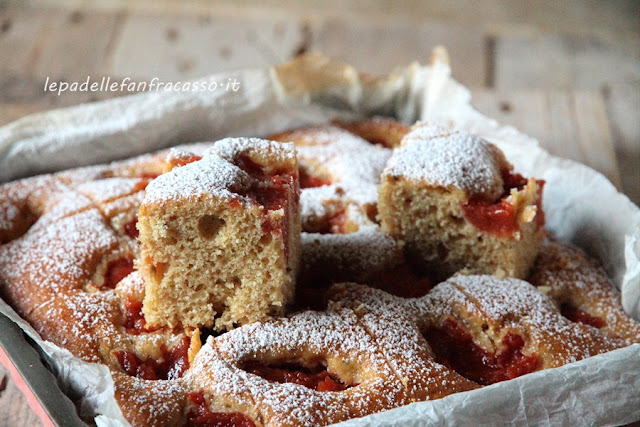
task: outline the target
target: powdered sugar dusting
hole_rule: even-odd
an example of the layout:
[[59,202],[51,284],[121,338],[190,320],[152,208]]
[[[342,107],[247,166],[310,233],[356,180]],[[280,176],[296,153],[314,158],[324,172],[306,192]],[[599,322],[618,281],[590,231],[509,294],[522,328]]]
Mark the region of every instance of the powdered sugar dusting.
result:
[[[436,286],[429,294],[417,299],[406,299],[390,296],[379,290],[366,290],[363,285],[343,284],[334,286],[329,293],[334,295],[332,306],[351,306],[364,313],[362,318],[375,336],[386,337],[382,342],[396,342],[386,353],[395,355],[400,359],[415,360],[415,356],[411,357],[405,352],[421,348],[420,339],[415,337],[411,343],[412,328],[416,327],[420,330],[441,327],[446,319],[453,319],[469,331],[477,344],[491,352],[501,345],[502,338],[507,332],[514,331],[526,339],[525,350],[528,354],[537,354],[541,359],[539,369],[556,367],[619,347],[620,343],[594,328],[570,321],[562,316],[554,302],[527,282],[516,279],[498,279],[492,276],[472,276],[458,275]],[[395,336],[398,330],[404,330],[403,337],[407,337],[407,343]],[[386,319],[393,327],[375,324],[380,319]]]
[[36,283],[50,292],[58,292],[70,285],[77,287],[83,284],[82,279],[88,278],[101,255],[109,252],[118,246],[118,241],[111,229],[107,227],[101,214],[94,208],[69,217],[65,217],[45,227],[26,234],[23,238],[3,247],[0,256],[0,271],[11,277],[25,279]]
[[[125,329],[127,299],[143,300],[145,284],[136,271],[119,282],[115,290],[100,290],[93,282],[110,260],[136,252],[135,239],[123,238],[121,228],[134,219],[143,194],[139,178],[117,178],[161,170],[162,153],[104,166],[88,168],[0,187],[0,229],[10,229],[25,209],[41,218],[22,236],[0,247],[0,282],[10,304],[46,337],[84,359],[109,364],[127,413],[143,424],[183,422],[188,391],[203,391],[212,411],[239,412],[267,425],[299,424],[322,425],[472,388],[477,386],[434,360],[434,354],[422,334],[426,328],[441,327],[444,319],[455,319],[483,349],[497,347],[507,330],[525,337],[524,353],[540,355],[542,368],[557,366],[639,340],[640,335],[630,335],[624,342],[610,337],[633,323],[623,324],[617,295],[602,272],[584,257],[563,253],[556,265],[552,258],[536,268],[538,289],[523,281],[512,279],[502,281],[490,276],[456,276],[439,285],[421,299],[403,299],[362,285],[340,284],[330,290],[335,300],[326,312],[307,312],[243,327],[207,341],[183,379],[167,381],[147,381],[125,375],[114,357],[114,351],[132,351],[140,360],[159,359],[184,338],[183,332],[162,330],[132,334]],[[308,265],[333,266],[362,276],[397,261],[401,254],[396,242],[373,222],[380,173],[393,174],[435,185],[456,186],[472,194],[491,194],[502,186],[500,171],[505,161],[493,146],[466,133],[420,123],[407,136],[389,161],[392,151],[371,144],[343,130],[328,125],[291,133],[304,168],[332,179],[331,185],[302,190],[302,219],[311,222],[344,210],[346,220],[358,230],[347,234],[303,233],[303,260]],[[245,138],[220,140],[210,151],[208,143],[173,151],[168,156],[184,156],[186,150],[204,155],[204,159],[175,169],[151,182],[144,201],[160,201],[206,193],[245,200],[238,194],[255,184],[254,179],[230,162],[237,153],[247,150],[287,163],[296,159],[292,145]],[[355,378],[355,385],[342,392],[319,392],[299,385],[274,383],[241,369],[247,359],[276,364],[280,361],[321,361],[335,375]],[[606,321],[609,329],[598,329],[569,321],[558,312],[568,293],[571,303],[596,310]]]
[[303,232],[301,236],[303,251],[303,263],[311,270],[313,266],[326,265],[346,273],[356,278],[363,277],[390,265],[398,260],[399,254],[399,249],[395,240],[387,234],[380,231],[377,226],[363,226],[357,232],[346,234],[330,234],[308,233]]
[[145,180],[137,178],[124,178],[116,177],[94,181],[90,181],[77,186],[77,191],[88,196],[96,203],[106,203],[133,193],[139,191]]
[[255,154],[263,158],[268,158],[273,162],[277,164],[284,164],[296,161],[296,153],[293,144],[270,141],[258,138],[226,138],[219,141],[215,142],[211,150],[232,163],[234,159],[239,153]]
[[595,261],[590,259],[577,248],[547,238],[543,243],[540,253],[533,268],[530,281],[554,299],[558,305],[567,304],[576,309],[582,310],[592,316],[602,319],[606,323],[599,329],[610,335],[621,339],[628,345],[640,341],[640,325],[624,312],[619,292],[617,292],[604,271]]
[[300,198],[301,220],[303,224],[303,228],[305,228],[305,223],[312,222],[317,219],[325,217],[333,212],[332,206],[343,203],[343,192],[335,185],[329,185],[325,186],[302,189]]
[[[497,346],[505,333],[510,330],[516,330],[521,336],[529,338],[524,349],[541,357],[541,369],[559,366],[616,348],[616,344],[599,331],[581,324],[571,322],[562,316],[554,302],[527,282],[516,279],[499,280],[492,276],[468,276],[460,275],[452,278],[436,287],[417,304],[418,312],[427,323],[423,325],[438,325],[447,315],[454,318],[471,328],[475,339]],[[486,329],[476,330],[479,321],[488,326]]]
[[[190,377],[197,382],[201,377],[218,392],[224,396],[235,396],[242,403],[253,401],[268,425],[294,424],[299,425],[311,424],[315,425],[347,419],[395,406],[401,398],[402,388],[369,334],[360,326],[354,313],[348,310],[337,312],[304,312],[285,319],[244,326],[207,343],[207,347],[216,345],[217,351],[207,348],[199,354]],[[242,363],[251,360],[273,363],[294,361],[299,358],[310,360],[324,360],[329,370],[336,369],[335,374],[340,375],[340,370],[346,368],[359,384],[342,392],[321,392],[291,383],[274,383],[242,370]]]
[[401,147],[395,150],[384,171],[385,175],[393,178],[420,181],[432,186],[450,187],[459,188],[471,195],[481,195],[494,200],[502,194],[503,188],[501,172],[505,165],[504,158],[496,147],[480,138],[462,130],[452,130],[445,132],[439,127],[421,126],[405,136]]
[[200,160],[175,169],[158,177],[147,186],[143,203],[161,203],[166,201],[197,197],[206,194],[220,198],[232,198],[247,204],[251,203],[247,197],[241,195],[237,192],[245,192],[250,188],[252,179],[248,174],[226,160],[211,152]]
[[329,172],[334,183],[343,190],[345,199],[361,204],[373,204],[377,202],[377,186],[380,181],[380,175],[384,168],[387,161],[391,155],[391,150],[371,144],[365,140],[335,126],[318,126],[297,131],[290,137],[296,142],[300,164],[312,171],[319,168]]
[[357,228],[356,232],[345,234],[323,234],[312,232],[302,232],[303,262],[307,269],[322,269],[326,266],[349,274],[376,271],[397,261],[399,254],[395,240],[380,230],[378,225],[371,220],[366,213],[377,205],[380,176],[391,154],[391,150],[371,143],[341,128],[329,124],[299,129],[276,136],[280,141],[291,140],[296,144],[300,165],[311,174],[330,178],[331,185],[301,189],[301,211],[303,230],[314,231],[313,226],[344,210],[345,220]]

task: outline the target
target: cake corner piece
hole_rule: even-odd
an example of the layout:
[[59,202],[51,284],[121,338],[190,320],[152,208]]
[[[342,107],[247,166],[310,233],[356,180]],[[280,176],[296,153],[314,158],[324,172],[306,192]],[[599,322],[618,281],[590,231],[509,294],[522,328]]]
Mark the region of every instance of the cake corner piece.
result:
[[220,330],[265,319],[270,316],[283,314],[285,308],[293,299],[295,279],[298,270],[300,246],[299,193],[297,162],[292,144],[276,143],[255,138],[229,138],[218,142],[202,157],[183,152],[172,152],[167,160],[166,173],[150,183],[139,211],[138,227],[140,232],[141,252],[138,268],[147,282],[143,312],[148,323],[153,326],[205,327]]
[[516,173],[496,146],[472,134],[436,125],[422,123],[416,125],[404,138],[401,145],[394,153],[382,175],[379,190],[379,213],[382,229],[403,242],[409,259],[443,279],[463,269],[470,273],[522,278],[526,276],[537,254],[543,234],[544,215],[541,203],[543,181],[531,178],[527,179]]

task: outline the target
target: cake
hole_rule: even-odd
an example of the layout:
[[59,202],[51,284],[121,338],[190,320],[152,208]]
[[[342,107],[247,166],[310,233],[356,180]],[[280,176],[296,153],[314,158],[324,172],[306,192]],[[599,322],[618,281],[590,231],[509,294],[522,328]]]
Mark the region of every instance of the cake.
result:
[[218,142],[202,157],[189,153],[173,152],[167,162],[166,172],[150,183],[140,207],[137,226],[141,245],[140,272],[147,283],[143,311],[148,325],[157,326],[226,329],[283,314],[286,306],[292,301],[299,260],[300,236],[299,196],[297,163],[293,146],[256,139],[227,139]]
[[542,181],[527,179],[516,173],[497,147],[468,132],[420,122],[404,137],[399,148],[394,151],[382,174],[378,209],[382,230],[404,243],[407,255],[412,262],[429,271],[439,279],[445,278],[462,269],[474,274],[494,274],[501,277],[525,278],[535,258],[543,233],[544,216],[541,206]]
[[589,325],[602,331],[622,341],[626,346],[640,341],[640,330],[636,321],[627,315],[622,306],[620,293],[616,289],[601,266],[577,247],[563,243],[551,238],[545,238],[543,242],[538,256],[532,269],[529,281],[541,291],[551,297],[560,308],[563,316],[573,321]]
[[[640,325],[623,311],[619,293],[597,262],[575,247],[544,234],[541,180],[520,178],[496,147],[466,132],[422,123],[411,128],[388,119],[338,121],[280,132],[269,139],[235,138],[181,147],[112,164],[76,169],[0,185],[0,293],[3,299],[44,338],[85,362],[104,364],[113,379],[114,396],[124,418],[134,426],[201,425],[243,426],[326,425],[417,402],[436,399],[559,366],[640,342]],[[495,204],[511,212],[498,228],[487,230],[477,206],[495,213]]]
[[[316,300],[331,282],[342,280],[368,281],[375,275],[395,266],[402,261],[402,248],[394,238],[381,230],[376,218],[378,196],[377,189],[384,166],[391,155],[392,140],[404,126],[394,121],[379,118],[371,121],[338,122],[295,129],[268,136],[270,140],[295,143],[300,169],[302,238],[302,263],[298,291]],[[350,133],[344,128],[356,128],[361,134]],[[384,133],[387,128],[397,129],[390,133]]]

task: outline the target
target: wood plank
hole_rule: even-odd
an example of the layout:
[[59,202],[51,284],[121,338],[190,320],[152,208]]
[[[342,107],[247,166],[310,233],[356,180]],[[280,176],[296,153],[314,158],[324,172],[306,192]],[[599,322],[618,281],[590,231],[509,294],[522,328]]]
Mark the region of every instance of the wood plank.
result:
[[615,139],[617,149],[623,151],[640,151],[640,120],[637,118],[640,111],[640,81],[635,82],[610,84],[605,88],[604,95],[606,102],[613,134]]
[[627,82],[640,80],[640,39],[624,41],[608,41],[595,36],[580,37],[564,35],[515,35],[498,37],[495,42],[495,69],[494,84],[497,89],[519,89],[528,88],[600,90],[607,82]]
[[311,50],[318,51],[349,63],[359,70],[376,74],[385,74],[400,66],[404,66],[414,61],[427,63],[432,50],[437,44],[445,45],[450,55],[454,77],[464,84],[472,86],[480,86],[485,83],[487,70],[485,58],[486,42],[481,28],[454,26],[435,22],[417,23],[396,21],[384,22],[370,22],[365,20],[329,19],[312,31]]
[[85,79],[89,75],[93,75],[103,72],[109,46],[115,30],[118,16],[116,12],[100,13],[92,12],[85,9],[65,10],[60,16],[56,16],[42,41],[39,47],[40,53],[33,71],[34,75],[43,77],[48,76],[57,79],[61,78],[71,82]]
[[62,12],[53,10],[24,8],[14,4],[1,6],[0,11],[0,74],[11,73],[27,73],[38,55],[37,47],[44,34],[50,28],[51,21],[64,14]]
[[[351,0],[310,0],[295,2],[288,0],[216,0],[215,5],[217,11],[250,10],[267,11],[280,10],[296,18],[312,16],[348,17],[354,21],[365,19],[369,20],[381,17],[396,19],[403,22],[425,20],[436,20],[452,24],[481,26],[492,31],[504,29],[505,26],[528,30],[535,27],[547,32],[563,32],[577,34],[599,34],[616,37],[636,37],[640,30],[638,0],[618,0],[614,2],[597,0],[565,1],[549,0],[476,0],[472,2],[465,0]],[[138,0],[134,2],[125,0],[92,0],[92,8],[107,9],[125,7],[130,10],[141,10],[165,13],[181,13],[211,9],[211,0],[194,0],[187,2],[180,0]],[[86,4],[86,0],[38,0],[38,2],[61,4],[72,6]]]
[[513,126],[522,132],[536,138],[544,148],[555,154],[550,135],[550,125],[548,115],[548,100],[546,94],[542,91],[506,91],[486,89],[473,89],[472,94],[472,103],[474,107],[484,114],[496,120],[500,123]]
[[473,92],[473,104],[478,110],[502,123],[514,126],[523,132],[537,139],[544,148],[554,155],[579,161],[601,172],[620,188],[620,178],[613,146],[613,141],[609,128],[603,99],[597,92],[569,91],[515,91],[479,89]]
[[609,84],[604,91],[608,115],[621,175],[622,188],[634,203],[640,206],[640,121],[638,117],[640,110],[640,81],[636,82]]
[[142,14],[132,14],[126,19],[112,60],[111,73],[122,77],[127,76],[144,78],[157,77],[163,80],[175,80],[198,77],[217,72],[249,67],[262,67],[282,62],[291,57],[298,47],[302,39],[301,25],[288,19],[268,17],[264,19],[236,17],[226,19],[218,16],[189,16],[185,17],[157,16]]
[[0,367],[0,427],[27,426],[31,427],[42,426],[42,423],[38,416],[30,408],[24,396],[16,387],[12,381],[8,372],[1,364]]
[[546,148],[553,147],[554,153],[558,156],[575,160],[586,163],[586,160],[580,147],[577,131],[574,120],[574,111],[573,98],[571,93],[567,91],[551,91],[546,93],[548,105],[547,116],[549,127],[548,145],[544,145]]
[[578,91],[574,95],[574,116],[576,131],[581,152],[586,164],[601,172],[619,188],[621,188],[620,176],[612,138],[603,97],[599,93]]

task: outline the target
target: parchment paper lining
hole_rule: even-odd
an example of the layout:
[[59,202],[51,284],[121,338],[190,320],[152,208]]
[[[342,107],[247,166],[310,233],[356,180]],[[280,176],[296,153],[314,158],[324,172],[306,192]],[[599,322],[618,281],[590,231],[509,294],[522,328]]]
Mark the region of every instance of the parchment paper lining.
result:
[[[0,128],[0,182],[35,174],[113,160],[178,144],[241,135],[262,135],[306,124],[320,123],[330,119],[377,115],[394,116],[407,123],[422,120],[448,122],[476,133],[499,146],[520,173],[546,179],[544,199],[548,228],[560,238],[577,244],[601,260],[621,291],[625,309],[638,320],[640,313],[640,210],[614,187],[603,175],[581,164],[552,156],[540,148],[536,141],[511,127],[503,126],[472,109],[469,91],[452,79],[441,49],[430,66],[412,64],[387,76],[376,78],[360,74],[353,68],[318,55],[306,55],[279,67],[218,74],[201,80],[222,81],[236,77],[240,83],[239,92],[163,92],[142,94],[32,115]],[[640,419],[640,344],[555,369],[539,372],[474,391],[452,395],[432,402],[422,402],[347,422],[340,425],[447,425],[462,424],[487,425],[505,421],[520,424],[556,423],[621,424]],[[0,311],[14,320],[41,346],[62,383],[83,397],[80,410],[85,414],[100,413],[95,422],[100,426],[127,425],[113,397],[113,383],[106,367],[81,361],[65,350],[45,341],[5,303],[0,300]]]

